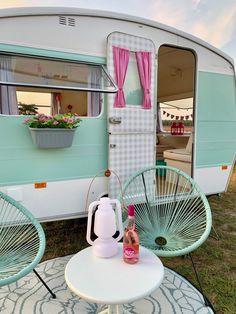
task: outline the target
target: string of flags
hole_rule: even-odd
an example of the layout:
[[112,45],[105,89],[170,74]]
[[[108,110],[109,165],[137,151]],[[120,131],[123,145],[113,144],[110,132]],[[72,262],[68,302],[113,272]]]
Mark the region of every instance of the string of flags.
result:
[[163,114],[172,119],[179,120],[190,120],[188,119],[193,118],[193,115],[192,114],[186,115],[182,116],[184,115],[178,116],[180,115],[174,115],[169,113],[164,110],[163,109]]

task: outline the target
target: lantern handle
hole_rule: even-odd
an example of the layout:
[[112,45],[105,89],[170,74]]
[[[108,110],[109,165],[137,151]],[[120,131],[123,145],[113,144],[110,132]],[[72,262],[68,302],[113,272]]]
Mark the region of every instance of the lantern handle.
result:
[[121,215],[121,206],[120,202],[116,199],[111,199],[110,201],[111,205],[113,203],[115,204],[115,208],[117,213],[118,225],[118,229],[119,233],[118,237],[114,238],[118,241],[122,239],[120,238],[122,238],[124,233],[122,220]]
[[93,242],[91,239],[91,229],[92,217],[93,211],[96,207],[97,206],[100,204],[100,201],[95,201],[91,203],[88,210],[88,214],[87,227],[86,239],[89,244],[92,245],[93,245],[94,240]]
[[88,200],[91,187],[95,179],[101,174],[105,174],[106,177],[109,177],[111,174],[112,173],[116,176],[117,180],[118,180],[121,193],[121,201],[122,199],[121,205],[121,209],[123,209],[124,205],[124,197],[123,190],[120,178],[119,177],[116,172],[110,169],[103,169],[96,173],[96,174],[91,181],[89,186],[86,198],[85,207],[85,212],[88,211]]

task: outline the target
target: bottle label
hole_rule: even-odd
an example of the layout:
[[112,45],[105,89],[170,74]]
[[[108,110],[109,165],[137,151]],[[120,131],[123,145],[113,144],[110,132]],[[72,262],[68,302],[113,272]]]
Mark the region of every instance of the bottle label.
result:
[[126,258],[131,258],[135,257],[136,253],[134,249],[130,247],[126,247],[125,249],[124,247],[124,254]]

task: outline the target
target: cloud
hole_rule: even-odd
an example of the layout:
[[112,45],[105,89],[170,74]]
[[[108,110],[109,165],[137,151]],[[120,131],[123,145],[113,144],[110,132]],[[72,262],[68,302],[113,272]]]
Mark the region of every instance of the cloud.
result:
[[[186,11],[188,10],[188,6],[184,9],[179,6],[178,1],[174,1],[170,0],[172,1],[152,1],[152,4],[149,9],[149,14],[150,18],[162,23],[166,24],[170,26],[174,26],[181,25],[186,15]],[[183,1],[186,2],[188,1]]]
[[223,50],[230,55],[236,58],[236,1],[234,0],[217,1],[211,0],[178,0],[180,1],[172,0],[168,0],[164,1],[158,0],[156,1],[148,1],[149,5],[146,11],[150,18],[162,23],[169,25],[198,37],[218,48]]
[[230,0],[217,2],[212,0],[181,0],[177,1],[173,0],[163,1],[160,0],[156,1],[150,1],[146,11],[150,18],[162,23],[172,26],[176,28],[192,34],[219,48],[223,47],[226,43],[231,41],[236,31],[236,4],[235,0]]
[[236,23],[236,2],[233,6],[221,8],[217,14],[212,14],[204,17],[204,19],[199,19],[193,23],[192,27],[190,27],[190,31],[192,34],[196,34],[216,47],[220,48],[226,44],[234,35]]

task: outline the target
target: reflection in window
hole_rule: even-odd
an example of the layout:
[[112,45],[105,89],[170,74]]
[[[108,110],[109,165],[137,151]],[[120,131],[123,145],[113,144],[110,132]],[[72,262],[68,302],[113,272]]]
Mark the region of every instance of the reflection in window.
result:
[[[61,61],[50,59],[43,59],[32,57],[26,57],[11,55],[13,56],[5,55],[0,55],[0,84],[19,86],[35,86],[47,88],[55,88],[73,90],[86,90],[90,91],[92,90],[100,92],[116,92],[116,88],[111,77],[109,75],[103,66],[95,64],[91,64],[76,62]],[[98,81],[91,81],[91,74],[96,71],[95,75],[99,75],[101,79]]]
[[38,113],[52,114],[51,107],[52,109],[52,94],[50,93],[29,92],[23,91],[17,91],[17,98],[18,104],[19,114],[24,115],[28,115]]
[[66,112],[76,113],[80,116],[96,117],[101,113],[103,100],[102,93],[89,93],[81,91],[77,91],[57,90],[55,93],[55,90],[42,89],[32,88],[18,88],[17,93],[16,91],[18,106],[19,114],[24,115],[28,115],[38,113],[51,114],[49,115],[60,113],[68,113]]
[[143,90],[141,85],[140,82],[137,64],[136,58],[134,52],[130,52],[130,57],[127,72],[123,89],[127,105],[132,105],[141,106],[143,97]]
[[99,115],[102,109],[103,93],[116,92],[117,89],[108,73],[104,67],[100,65],[83,63],[35,58],[36,57],[25,57],[12,55],[0,55],[0,114],[16,115],[17,114],[25,114],[25,115],[38,113],[53,114],[70,112],[75,113],[81,116],[89,116],[94,117]]

